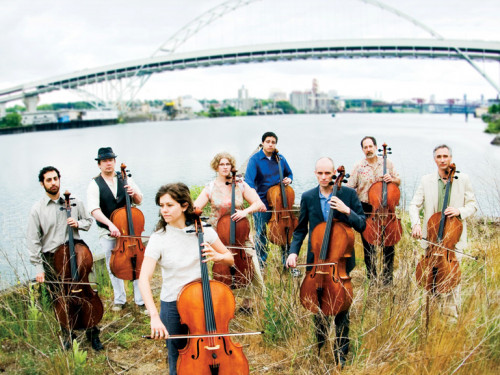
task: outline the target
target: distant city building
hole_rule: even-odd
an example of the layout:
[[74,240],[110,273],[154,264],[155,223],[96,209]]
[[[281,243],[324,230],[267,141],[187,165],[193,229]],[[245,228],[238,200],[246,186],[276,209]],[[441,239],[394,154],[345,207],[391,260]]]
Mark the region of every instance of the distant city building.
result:
[[331,91],[327,94],[319,91],[319,84],[317,79],[313,79],[311,91],[293,91],[290,95],[290,102],[297,110],[306,112],[307,113],[327,113],[337,111],[339,110],[337,103],[337,91]]
[[280,90],[279,90],[273,89],[270,94],[269,99],[276,101],[285,101],[287,100],[287,96],[286,93]]
[[241,111],[248,111],[253,108],[254,103],[253,99],[249,98],[248,91],[243,85],[238,91],[238,97],[237,101],[234,106],[236,108]]
[[290,95],[290,104],[294,107],[299,111],[304,111],[309,112],[310,108],[309,107],[309,98],[312,94],[309,92],[293,91]]

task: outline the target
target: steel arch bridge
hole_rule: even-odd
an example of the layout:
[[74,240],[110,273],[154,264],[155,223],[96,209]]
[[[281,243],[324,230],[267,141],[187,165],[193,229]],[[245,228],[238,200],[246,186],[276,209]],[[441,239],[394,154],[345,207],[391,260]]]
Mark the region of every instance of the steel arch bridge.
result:
[[79,87],[106,81],[184,69],[258,62],[286,61],[312,59],[361,58],[404,58],[449,59],[456,60],[464,59],[463,54],[467,55],[469,60],[492,61],[500,61],[500,42],[412,39],[407,40],[389,39],[378,39],[374,40],[349,40],[315,41],[259,45],[173,54],[164,56],[152,57],[90,69],[17,86],[0,91],[0,102],[6,102],[61,89],[75,89]]
[[410,22],[431,35],[433,39],[375,39],[312,41],[257,45],[181,53],[175,53],[176,49],[191,37],[216,20],[235,10],[259,0],[228,0],[197,17],[182,28],[159,47],[151,57],[75,72],[12,87],[0,91],[0,104],[62,89],[81,90],[86,86],[98,83],[129,79],[129,83],[121,91],[119,101],[123,96],[123,92],[129,90],[131,100],[153,74],[182,69],[249,63],[313,59],[360,58],[412,58],[465,60],[472,66],[500,93],[500,88],[477,66],[476,61],[500,61],[500,42],[494,42],[446,39],[427,26],[410,16],[377,0],[358,0],[369,5],[378,7]]

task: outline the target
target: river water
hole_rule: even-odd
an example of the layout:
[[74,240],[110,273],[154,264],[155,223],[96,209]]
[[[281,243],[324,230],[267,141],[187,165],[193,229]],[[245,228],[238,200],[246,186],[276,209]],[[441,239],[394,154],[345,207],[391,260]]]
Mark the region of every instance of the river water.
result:
[[[398,114],[340,114],[333,118],[329,115],[295,115],[202,119],[183,121],[138,123],[90,128],[0,136],[0,154],[2,162],[2,193],[0,197],[0,287],[25,279],[34,274],[26,253],[25,236],[28,215],[31,207],[44,193],[37,180],[38,172],[45,165],[55,165],[61,172],[61,188],[86,201],[86,189],[91,179],[99,173],[95,160],[99,147],[111,146],[118,156],[117,163],[125,162],[144,195],[144,203],[140,206],[146,217],[145,236],[151,232],[158,218],[158,210],[154,203],[154,196],[159,186],[169,182],[181,181],[189,185],[204,185],[216,175],[209,167],[210,160],[218,151],[228,151],[236,157],[238,165],[244,162],[259,144],[261,135],[266,131],[273,131],[279,136],[278,149],[287,159],[294,173],[293,186],[297,194],[296,203],[300,201],[301,193],[315,186],[314,163],[321,156],[331,156],[337,166],[343,164],[349,172],[355,162],[363,158],[359,142],[364,135],[374,135],[380,145],[385,141],[392,149],[392,159],[402,179],[402,206],[406,209],[422,175],[436,170],[431,153],[435,145],[446,143],[452,147],[457,170],[470,174],[479,204],[479,215],[500,216],[498,187],[500,182],[500,147],[490,145],[491,135],[483,133],[485,125],[481,120],[470,117],[467,123],[462,115]],[[88,233],[84,233],[83,237],[95,254],[100,254],[95,223]]]

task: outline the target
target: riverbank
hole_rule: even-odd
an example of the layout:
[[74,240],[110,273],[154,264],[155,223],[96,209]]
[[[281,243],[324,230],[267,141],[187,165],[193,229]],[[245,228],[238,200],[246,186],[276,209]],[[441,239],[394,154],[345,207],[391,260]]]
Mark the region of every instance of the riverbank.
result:
[[[406,232],[396,247],[394,283],[391,288],[367,283],[360,238],[357,233],[355,247],[357,266],[351,274],[355,294],[351,308],[350,354],[342,374],[375,374],[380,375],[400,373],[427,374],[448,373],[473,375],[496,374],[500,368],[500,301],[497,294],[500,283],[500,267],[496,261],[500,256],[500,236],[498,223],[479,220],[469,221],[469,253],[478,257],[478,261],[463,258],[461,265],[462,275],[462,304],[457,321],[444,318],[439,312],[437,301],[427,299],[425,292],[414,282],[415,267],[421,253],[418,244],[409,235],[409,219],[404,214],[403,223]],[[91,350],[83,332],[78,332],[78,347],[71,352],[61,351],[58,324],[36,286],[0,299],[0,372],[12,374],[44,373],[59,374],[124,374],[137,375],[163,373],[167,371],[165,360],[166,352],[163,343],[141,339],[141,335],[149,333],[149,318],[141,314],[132,301],[130,283],[128,289],[129,303],[121,313],[112,313],[112,291],[104,267],[98,264],[96,271],[99,293],[105,306],[105,315],[100,325],[105,351],[97,353]],[[329,340],[318,357],[312,325],[312,314],[301,307],[298,297],[301,279],[281,273],[279,249],[272,245],[268,266],[264,274],[266,293],[254,295],[254,315],[236,314],[230,325],[231,332],[264,330],[264,335],[235,337],[234,341],[242,343],[253,374],[283,374],[320,375],[337,373],[333,357],[333,327]],[[159,299],[161,277],[158,271],[153,277],[153,293],[155,300]],[[305,260],[305,244],[299,260]]]
[[118,123],[118,119],[96,119],[94,120],[77,120],[66,122],[47,123],[43,124],[21,126],[17,127],[6,127],[0,128],[0,135],[15,134],[27,133],[43,131],[62,130],[83,128],[100,126],[113,125]]

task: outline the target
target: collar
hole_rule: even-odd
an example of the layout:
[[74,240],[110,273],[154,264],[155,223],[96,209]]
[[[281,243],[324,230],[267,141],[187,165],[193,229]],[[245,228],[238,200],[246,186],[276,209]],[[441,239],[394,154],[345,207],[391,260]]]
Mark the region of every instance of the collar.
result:
[[[265,159],[269,160],[269,158],[264,152],[262,148],[259,152],[260,154],[260,159]],[[274,160],[272,157],[272,156],[271,154],[271,158],[270,160]],[[278,155],[280,155],[279,152]]]
[[[46,193],[43,199],[43,203],[47,206],[48,205],[52,202],[54,202]],[[56,201],[60,204],[63,205],[65,201],[63,200],[65,199],[60,196],[58,200]]]
[[320,187],[318,184],[318,194],[320,199],[323,198],[323,199],[327,199],[333,195],[333,191],[327,196],[326,196],[321,193]]
[[[362,162],[362,166],[368,166],[372,167],[372,164],[368,162],[366,158],[364,158]],[[377,163],[375,164],[376,166],[383,163],[382,159],[383,161],[382,157],[377,156]]]

